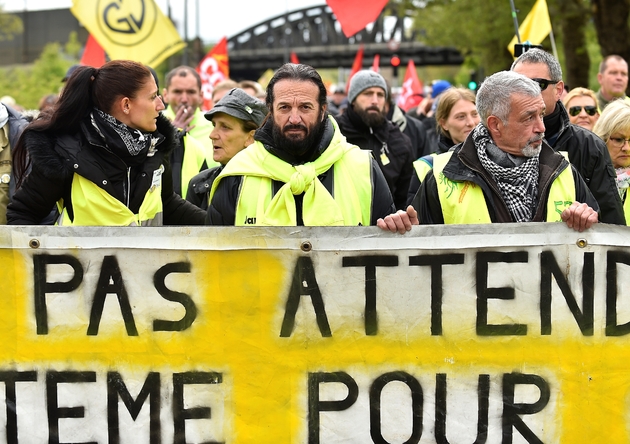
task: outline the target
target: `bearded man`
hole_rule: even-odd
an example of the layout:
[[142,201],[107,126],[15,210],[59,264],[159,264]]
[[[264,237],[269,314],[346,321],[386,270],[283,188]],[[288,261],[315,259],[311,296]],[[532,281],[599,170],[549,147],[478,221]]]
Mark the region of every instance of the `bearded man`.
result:
[[388,98],[388,88],[384,79],[380,74],[370,70],[358,71],[351,79],[348,94],[349,105],[345,112],[336,118],[342,133],[350,143],[354,144],[365,150],[371,151],[386,179],[393,197],[397,209],[401,209],[405,206],[410,182],[413,172],[413,163],[416,159],[413,153],[415,152],[411,141],[397,126],[387,119],[387,112],[386,105]]
[[270,113],[255,134],[255,142],[232,158],[214,182],[210,194],[207,223],[213,225],[306,226],[339,226],[376,225],[377,220],[391,213],[394,209],[392,198],[386,181],[370,153],[346,142],[335,121],[327,112],[327,90],[316,69],[306,65],[289,63],[282,66],[274,75],[267,87],[266,103]]

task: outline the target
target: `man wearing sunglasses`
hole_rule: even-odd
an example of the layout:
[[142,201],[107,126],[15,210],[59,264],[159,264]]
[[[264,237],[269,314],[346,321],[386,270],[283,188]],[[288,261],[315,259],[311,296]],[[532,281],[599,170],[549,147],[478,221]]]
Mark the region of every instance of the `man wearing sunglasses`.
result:
[[413,201],[406,211],[401,210],[376,221],[381,229],[403,234],[415,224],[470,224],[528,222],[564,222],[576,231],[584,231],[598,221],[598,205],[582,178],[563,156],[554,151],[543,140],[545,128],[543,122],[545,106],[538,84],[524,76],[510,71],[501,71],[485,79],[478,92],[476,105],[481,121],[469,134],[465,141],[448,152],[435,157],[432,171],[427,175]]
[[547,52],[539,49],[531,49],[524,53],[513,63],[511,70],[524,75],[533,80],[540,86],[541,92],[546,108],[544,119],[545,133],[545,140],[555,151],[568,153],[568,159],[582,176],[599,205],[600,209],[600,222],[625,225],[625,219],[615,180],[616,176],[606,145],[599,137],[587,130],[571,123],[566,109],[560,100],[564,87],[562,79],[562,69],[557,59]]

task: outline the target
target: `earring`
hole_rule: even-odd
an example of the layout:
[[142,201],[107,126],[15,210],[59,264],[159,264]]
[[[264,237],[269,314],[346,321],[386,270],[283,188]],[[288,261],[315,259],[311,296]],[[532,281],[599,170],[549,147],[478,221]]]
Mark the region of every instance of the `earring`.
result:
[[130,113],[129,112],[129,109],[125,109],[124,112],[126,114]]

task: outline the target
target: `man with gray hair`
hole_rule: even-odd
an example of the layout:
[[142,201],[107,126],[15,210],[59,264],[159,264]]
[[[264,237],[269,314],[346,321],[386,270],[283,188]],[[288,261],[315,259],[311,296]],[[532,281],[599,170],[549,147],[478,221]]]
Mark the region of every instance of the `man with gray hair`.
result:
[[601,215],[600,222],[625,225],[625,219],[621,201],[616,186],[616,174],[612,165],[608,151],[604,142],[593,133],[577,125],[570,123],[569,116],[560,99],[564,86],[562,79],[562,70],[558,61],[551,53],[538,49],[531,49],[524,53],[513,63],[511,70],[521,74],[533,80],[539,85],[546,108],[544,119],[545,131],[545,140],[555,151],[567,153],[569,162],[573,165],[582,176],[592,194],[599,204]]
[[[553,151],[544,140],[545,128],[543,121],[545,106],[539,86],[525,76],[509,71],[501,71],[487,78],[482,84],[477,96],[477,108],[482,119],[464,142],[452,151],[436,156],[432,173],[428,174],[413,202],[413,207],[419,208],[419,222],[423,224],[468,224],[522,222],[566,222],[569,227],[581,232],[598,221],[598,205],[579,174],[574,170],[563,156]],[[384,229],[403,233],[418,221],[413,208],[408,208],[406,212],[400,211],[376,223]]]

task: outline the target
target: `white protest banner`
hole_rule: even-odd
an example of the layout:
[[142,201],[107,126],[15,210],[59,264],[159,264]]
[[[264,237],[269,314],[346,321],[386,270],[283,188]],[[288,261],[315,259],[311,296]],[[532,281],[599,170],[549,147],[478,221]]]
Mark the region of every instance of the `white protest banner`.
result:
[[384,233],[374,227],[338,228],[126,228],[0,227],[0,280],[4,294],[0,322],[0,442],[39,443],[171,442],[238,443],[489,443],[588,442],[627,443],[630,439],[630,229],[600,224],[581,234],[552,223],[417,227],[405,236]]

